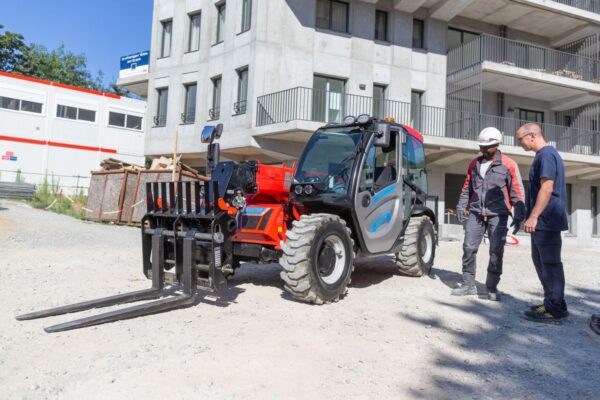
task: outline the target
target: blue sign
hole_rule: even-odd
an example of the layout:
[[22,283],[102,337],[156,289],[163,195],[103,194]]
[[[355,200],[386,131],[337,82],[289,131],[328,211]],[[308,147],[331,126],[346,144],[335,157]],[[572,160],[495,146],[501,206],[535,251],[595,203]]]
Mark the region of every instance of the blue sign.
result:
[[121,78],[147,73],[149,64],[149,51],[143,51],[145,52],[140,52],[126,56],[121,57],[120,62],[120,69],[119,78]]

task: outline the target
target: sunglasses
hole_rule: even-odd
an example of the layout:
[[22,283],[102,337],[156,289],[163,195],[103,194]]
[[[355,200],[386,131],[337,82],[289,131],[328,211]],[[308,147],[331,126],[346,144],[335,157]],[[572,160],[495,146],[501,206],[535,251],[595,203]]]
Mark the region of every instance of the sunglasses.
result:
[[534,132],[530,132],[520,137],[517,137],[518,142],[522,141],[522,140],[528,136],[532,135],[533,133]]

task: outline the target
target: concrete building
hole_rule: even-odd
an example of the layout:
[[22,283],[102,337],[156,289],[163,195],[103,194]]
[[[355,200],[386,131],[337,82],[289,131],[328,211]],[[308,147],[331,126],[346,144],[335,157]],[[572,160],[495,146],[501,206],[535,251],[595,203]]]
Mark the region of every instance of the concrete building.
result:
[[110,157],[143,166],[145,158],[143,154],[146,102],[81,88],[4,72],[0,72],[0,160],[0,179],[6,181],[14,181],[18,170],[27,183],[40,183],[46,175],[50,181],[53,177],[63,190],[87,189],[91,170],[97,170],[102,160]]
[[566,238],[582,244],[598,243],[598,188],[600,184],[600,134],[598,124],[600,108],[600,2],[595,0],[285,0],[155,0],[150,68],[148,75],[122,83],[129,87],[142,86],[148,95],[148,124],[146,130],[146,155],[153,156],[172,153],[174,132],[180,133],[178,148],[188,163],[202,168],[206,149],[198,140],[203,124],[222,122],[226,128],[221,143],[224,158],[235,160],[259,159],[268,163],[295,160],[309,135],[324,122],[340,121],[345,115],[368,114],[393,117],[418,129],[426,136],[430,194],[439,196],[443,236],[462,236],[452,214],[469,160],[477,155],[476,135],[484,126],[495,125],[506,134],[502,150],[518,161],[525,178],[533,157],[514,145],[515,128],[526,121],[540,121],[550,142],[558,148],[566,162],[570,196],[569,211],[571,230]]

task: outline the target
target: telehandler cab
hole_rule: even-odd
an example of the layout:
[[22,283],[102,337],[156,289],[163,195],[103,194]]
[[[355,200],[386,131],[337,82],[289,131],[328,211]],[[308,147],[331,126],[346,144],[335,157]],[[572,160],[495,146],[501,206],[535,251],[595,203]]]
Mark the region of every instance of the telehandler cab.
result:
[[[222,125],[204,127],[200,140],[208,145],[208,169],[211,179],[204,185],[199,182],[149,182],[146,187],[147,213],[142,220],[143,273],[153,282],[150,289],[121,294],[18,316],[19,320],[34,319],[135,301],[160,298],[155,301],[47,327],[46,332],[57,332],[155,313],[194,304],[200,289],[217,291],[226,287],[227,278],[232,276],[243,261],[259,263],[279,262],[285,289],[297,300],[315,304],[322,304],[336,301],[345,294],[350,280],[355,258],[392,254],[401,273],[413,276],[428,275],[433,263],[437,238],[434,226],[436,215],[427,206],[427,177],[422,134],[407,126],[363,115],[345,118],[343,124],[329,124],[317,130],[308,141],[295,167],[265,165],[259,162],[220,162],[218,138],[222,135]],[[167,285],[177,285],[178,291],[163,291]]]

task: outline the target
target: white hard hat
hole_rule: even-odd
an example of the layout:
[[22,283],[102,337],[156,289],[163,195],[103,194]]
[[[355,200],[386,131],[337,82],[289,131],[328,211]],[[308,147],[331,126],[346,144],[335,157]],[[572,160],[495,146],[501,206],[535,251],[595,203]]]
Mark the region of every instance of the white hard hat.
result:
[[478,138],[479,146],[484,147],[498,145],[502,142],[502,134],[497,128],[493,127],[485,127],[480,133]]

